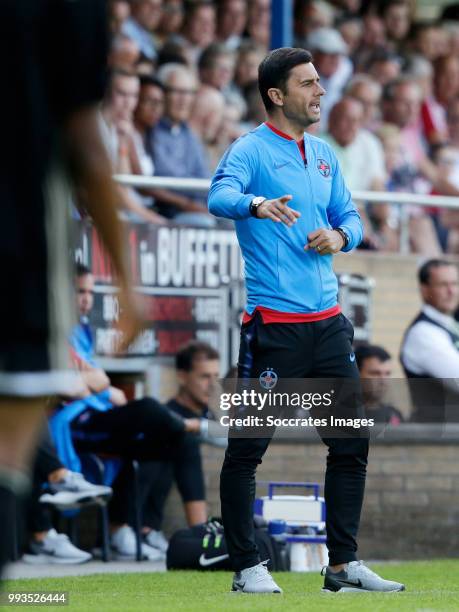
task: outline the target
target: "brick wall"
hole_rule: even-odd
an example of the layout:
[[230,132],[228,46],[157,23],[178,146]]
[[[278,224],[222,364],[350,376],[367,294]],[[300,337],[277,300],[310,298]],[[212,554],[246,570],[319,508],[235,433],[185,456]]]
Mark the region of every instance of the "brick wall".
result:
[[[359,541],[361,559],[402,559],[455,556],[459,556],[459,463],[457,459],[459,451],[459,435],[456,441],[440,444],[436,443],[410,444],[404,442],[387,444],[375,443],[371,449],[366,491]],[[258,480],[318,481],[322,484],[325,464],[326,446],[313,440],[306,443],[272,443],[258,471]],[[223,451],[203,445],[203,455],[210,512],[219,516],[218,481]],[[175,529],[184,525],[184,516],[178,493],[174,490],[167,503],[165,531],[170,533]]]

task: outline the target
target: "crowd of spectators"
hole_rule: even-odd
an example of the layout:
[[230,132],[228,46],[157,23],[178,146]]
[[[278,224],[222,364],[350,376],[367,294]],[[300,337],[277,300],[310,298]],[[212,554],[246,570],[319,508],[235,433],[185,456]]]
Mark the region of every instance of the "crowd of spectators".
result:
[[[418,21],[415,2],[408,0],[297,0],[294,4],[294,44],[309,49],[327,94],[321,100],[321,122],[310,129],[334,146],[350,189],[459,196],[459,11],[450,5],[433,21]],[[111,52],[109,62],[113,73],[101,117],[117,172],[149,175],[200,178],[209,178],[226,148],[239,136],[266,120],[257,85],[257,67],[270,45],[271,27],[271,0],[110,0]],[[362,248],[396,252],[409,241],[410,251],[433,257],[459,251],[459,213],[411,205],[400,206],[389,202],[381,204],[358,202],[366,230]],[[207,212],[203,195],[164,189],[122,189],[120,193],[127,218],[155,223],[180,223],[212,227],[216,222]]]

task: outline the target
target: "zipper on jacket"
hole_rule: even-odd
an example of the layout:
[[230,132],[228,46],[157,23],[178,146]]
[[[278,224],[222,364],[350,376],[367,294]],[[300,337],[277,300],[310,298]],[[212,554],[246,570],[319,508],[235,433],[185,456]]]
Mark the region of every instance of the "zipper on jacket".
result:
[[[320,295],[319,310],[321,309],[323,301],[323,283],[319,260],[317,259],[321,256],[316,253],[314,255],[316,267],[319,279],[320,285]],[[308,158],[306,154],[306,142],[305,145],[305,158],[303,161],[304,168],[307,176],[309,185],[309,190],[312,196],[312,200],[314,201],[314,196],[312,187],[312,183],[309,171]],[[298,151],[300,155],[301,156],[300,150]],[[315,217],[315,209],[314,212],[314,219]]]

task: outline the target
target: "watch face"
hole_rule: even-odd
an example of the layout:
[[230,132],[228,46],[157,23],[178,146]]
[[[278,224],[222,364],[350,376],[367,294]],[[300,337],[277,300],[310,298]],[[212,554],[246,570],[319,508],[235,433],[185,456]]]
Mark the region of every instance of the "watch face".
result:
[[255,206],[257,206],[264,202],[266,198],[259,196],[257,197],[256,197],[252,200],[252,204]]

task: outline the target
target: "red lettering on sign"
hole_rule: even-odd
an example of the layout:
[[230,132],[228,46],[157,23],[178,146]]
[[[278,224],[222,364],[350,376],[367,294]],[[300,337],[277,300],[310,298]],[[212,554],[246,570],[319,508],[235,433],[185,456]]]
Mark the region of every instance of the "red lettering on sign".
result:
[[91,268],[94,275],[98,280],[107,283],[112,282],[113,278],[113,274],[111,262],[95,229],[92,227],[92,264]]
[[149,296],[145,301],[145,317],[147,321],[193,321],[193,314],[194,298],[190,298],[182,296],[178,297]]
[[182,330],[177,331],[167,330],[160,330],[156,333],[159,344],[158,354],[163,355],[175,355],[180,347],[189,341],[193,339],[193,332]]

